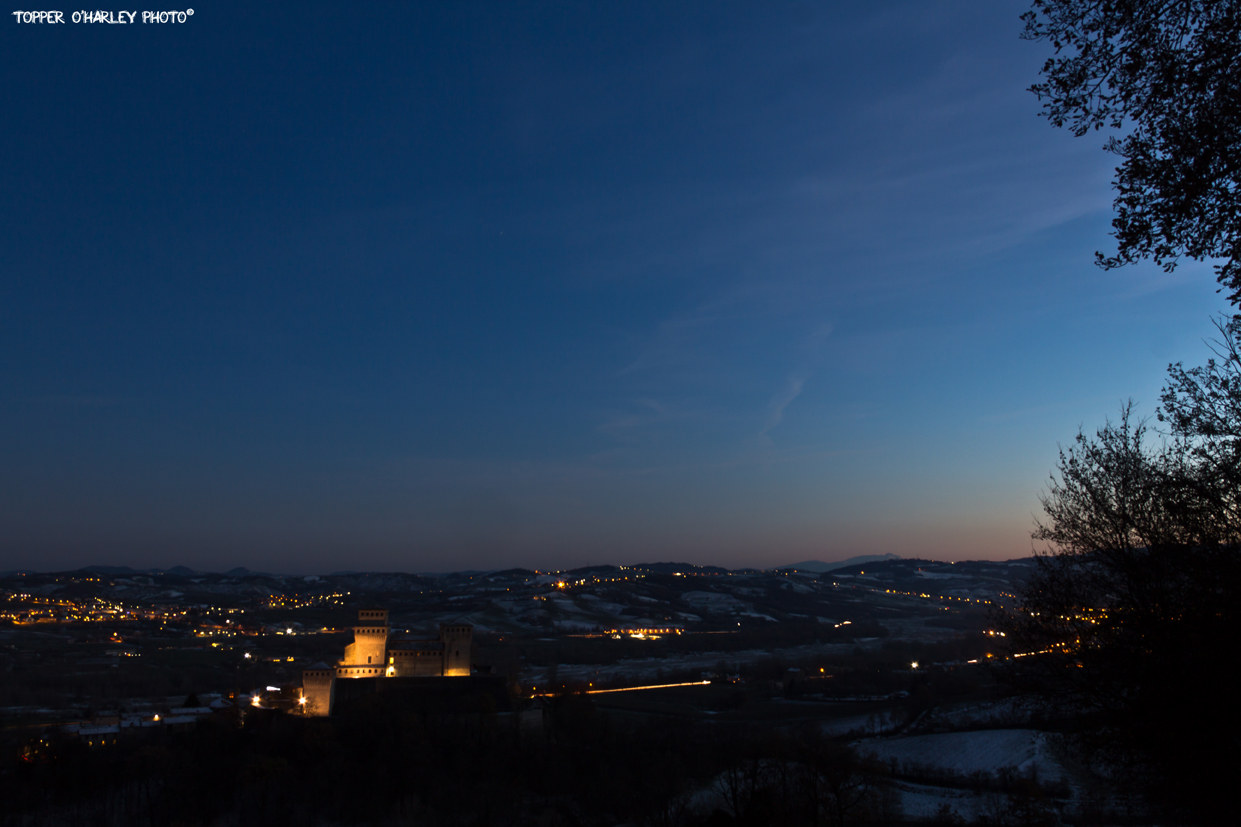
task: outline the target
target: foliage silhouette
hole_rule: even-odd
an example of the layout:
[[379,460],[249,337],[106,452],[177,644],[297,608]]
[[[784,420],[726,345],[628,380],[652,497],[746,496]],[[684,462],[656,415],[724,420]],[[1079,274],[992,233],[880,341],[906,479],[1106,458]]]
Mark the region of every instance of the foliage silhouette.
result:
[[1050,42],[1056,52],[1042,67],[1043,80],[1030,88],[1044,102],[1043,115],[1053,124],[1081,136],[1104,127],[1124,130],[1121,136],[1109,138],[1105,149],[1121,158],[1114,182],[1116,193],[1113,226],[1119,249],[1113,256],[1096,255],[1099,264],[1107,269],[1150,258],[1170,272],[1181,257],[1223,259],[1215,271],[1232,304],[1241,303],[1241,54],[1241,3],[1236,0],[1036,0],[1025,16],[1025,39]]
[[1140,792],[1166,817],[1213,824],[1231,812],[1231,783],[1241,769],[1236,746],[1241,738],[1227,676],[1241,625],[1241,522],[1238,511],[1241,425],[1241,323],[1221,323],[1216,358],[1200,369],[1172,366],[1159,417],[1171,429],[1156,443],[1145,422],[1135,421],[1131,404],[1091,438],[1080,432],[1072,446],[1063,450],[1043,503],[1046,516],[1033,535],[1045,544],[1035,573],[1020,592],[1017,609],[996,618],[1014,655],[1007,676],[1021,687],[1039,693],[1058,712],[1076,722],[1076,743],[1119,781]]

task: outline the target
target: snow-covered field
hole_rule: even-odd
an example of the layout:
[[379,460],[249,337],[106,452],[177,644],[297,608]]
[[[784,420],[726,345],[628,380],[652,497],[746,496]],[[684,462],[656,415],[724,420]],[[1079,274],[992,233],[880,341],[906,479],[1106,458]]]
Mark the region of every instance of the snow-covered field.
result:
[[[1046,734],[1024,729],[998,729],[966,732],[868,738],[855,742],[854,746],[886,762],[895,760],[902,765],[913,765],[950,771],[965,776],[978,772],[994,773],[1005,768],[1011,768],[1024,775],[1034,774],[1042,781],[1068,781],[1067,772],[1054,756]],[[945,803],[968,822],[1004,807],[1004,796],[998,792],[976,793],[966,790],[900,781],[896,783],[906,817],[932,818]]]
[[858,741],[855,746],[862,751],[871,753],[885,762],[895,759],[899,762],[941,768],[965,775],[980,771],[992,773],[1009,766],[1022,773],[1036,772],[1039,778],[1050,781],[1064,779],[1066,772],[1053,756],[1045,734],[1025,729],[1002,729],[996,730],[918,735],[888,738],[869,738]]
[[885,711],[885,712],[861,714],[853,716],[823,721],[819,723],[819,730],[828,737],[845,736],[854,733],[873,731],[881,731],[894,727],[900,716],[899,712]]
[[976,795],[972,792],[952,789],[900,782],[895,785],[900,797],[905,818],[926,819],[934,817],[942,806],[946,804],[966,821],[976,821],[980,816],[988,813],[997,803],[992,799],[1003,798],[995,794]]
[[1038,707],[1027,699],[1011,698],[998,701],[979,702],[938,707],[930,711],[920,722],[920,727],[935,730],[960,729],[972,726],[991,729],[1021,729]]

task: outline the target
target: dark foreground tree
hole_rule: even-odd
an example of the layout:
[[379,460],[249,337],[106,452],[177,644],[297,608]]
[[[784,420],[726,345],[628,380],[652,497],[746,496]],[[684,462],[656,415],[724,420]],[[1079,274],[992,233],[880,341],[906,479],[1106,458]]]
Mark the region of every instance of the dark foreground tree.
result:
[[1082,434],[1061,455],[1043,504],[1046,516],[1033,535],[1047,544],[1014,612],[1002,618],[1014,657],[1011,676],[1020,686],[1038,692],[1059,714],[1076,723],[1076,741],[1094,763],[1140,792],[1164,815],[1202,824],[1234,823],[1233,787],[1241,769],[1241,717],[1235,704],[1237,644],[1241,639],[1241,529],[1238,449],[1241,431],[1241,324],[1221,325],[1220,358],[1194,370],[1173,366],[1160,417],[1172,430],[1155,446],[1144,423],[1134,421],[1128,406],[1092,438]]
[[1106,126],[1125,131],[1107,142],[1106,149],[1122,158],[1114,183],[1116,190],[1114,228],[1119,247],[1113,256],[1098,255],[1098,262],[1107,269],[1150,258],[1170,272],[1182,256],[1195,260],[1222,259],[1215,272],[1233,304],[1241,304],[1241,96],[1241,3],[1237,0],[1036,0],[1025,16],[1025,39],[1050,42],[1057,51],[1043,66],[1043,81],[1030,87],[1044,103],[1043,113],[1056,127],[1069,127],[1078,137]]

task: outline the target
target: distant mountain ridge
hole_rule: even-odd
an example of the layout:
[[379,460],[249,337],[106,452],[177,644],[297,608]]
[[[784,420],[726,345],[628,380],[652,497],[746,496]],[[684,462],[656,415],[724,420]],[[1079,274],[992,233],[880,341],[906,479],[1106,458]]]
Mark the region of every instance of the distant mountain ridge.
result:
[[[153,574],[166,574],[184,577],[203,575],[220,574],[219,572],[201,571],[180,565],[169,568],[161,568],[135,569],[128,566],[98,565],[85,566],[79,571],[84,571],[111,576],[148,575]],[[232,577],[242,577],[250,575],[265,576],[273,576],[263,572],[252,572],[244,567],[236,567],[222,574]]]
[[[195,576],[254,577],[280,578],[285,577],[297,578],[301,575],[284,575],[250,570],[244,567],[236,567],[222,573],[194,569],[181,565],[164,568],[137,569],[127,566],[103,565],[91,565],[78,570],[107,576],[166,575],[185,578]],[[588,574],[620,568],[661,573],[690,572],[700,574],[756,573],[765,569],[750,567],[732,569],[711,565],[702,565],[683,562],[634,563],[627,566],[595,565],[566,570],[563,574]],[[522,568],[500,570],[467,570],[447,572],[429,572],[407,573],[400,572],[340,570],[330,572],[330,577],[359,578],[390,576],[442,579],[446,578],[492,576],[518,573],[526,575],[537,574],[534,570]],[[807,572],[822,573],[867,563],[906,559],[896,554],[888,553],[880,555],[860,555],[837,561],[809,560],[775,568],[774,570],[794,569]],[[18,574],[21,570],[0,573],[4,575]]]
[[904,559],[899,555],[887,553],[880,555],[864,555],[852,557],[841,561],[829,562],[815,560],[802,562],[780,567],[782,569],[793,569],[821,573],[872,562],[878,562]]

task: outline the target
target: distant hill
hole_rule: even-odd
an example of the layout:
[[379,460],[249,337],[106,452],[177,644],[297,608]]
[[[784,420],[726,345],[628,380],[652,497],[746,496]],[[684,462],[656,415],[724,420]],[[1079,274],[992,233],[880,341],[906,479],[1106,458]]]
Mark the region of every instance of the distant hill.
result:
[[795,569],[820,573],[867,563],[902,559],[899,555],[889,553],[881,555],[864,555],[852,557],[844,560],[832,562],[818,561],[805,561],[781,567],[785,569]]
[[640,563],[629,566],[630,569],[643,570],[664,574],[671,574],[681,572],[692,572],[698,574],[729,574],[729,569],[717,566],[702,566],[688,563],[666,562],[658,562],[654,563]]
[[[200,575],[206,575],[217,574],[214,572],[204,572],[181,565],[174,566],[170,568],[161,568],[155,567],[143,569],[137,569],[127,566],[101,565],[91,565],[80,570],[108,576],[155,575],[166,575],[185,578]],[[236,567],[223,574],[227,577],[245,577],[249,576],[264,577],[278,576],[260,572],[254,572],[244,567]]]
[[127,575],[141,573],[136,570],[127,566],[93,565],[82,568],[83,571],[107,575]]

